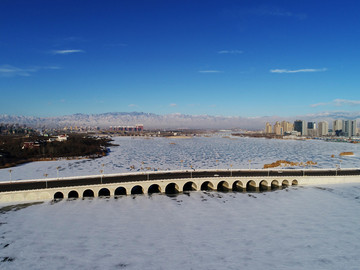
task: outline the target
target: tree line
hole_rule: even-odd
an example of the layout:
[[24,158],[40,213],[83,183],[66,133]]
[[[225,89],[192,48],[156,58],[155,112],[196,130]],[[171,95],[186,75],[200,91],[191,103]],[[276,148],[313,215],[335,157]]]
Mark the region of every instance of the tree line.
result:
[[[49,141],[49,137],[37,136],[31,136],[27,137],[21,136],[0,136],[0,168],[8,167],[27,162],[44,159],[61,158],[87,157],[94,158],[106,155],[108,151],[107,147],[111,145],[111,139],[91,137],[86,135],[76,134],[71,134],[66,141]],[[30,142],[30,146],[24,147],[26,142]]]

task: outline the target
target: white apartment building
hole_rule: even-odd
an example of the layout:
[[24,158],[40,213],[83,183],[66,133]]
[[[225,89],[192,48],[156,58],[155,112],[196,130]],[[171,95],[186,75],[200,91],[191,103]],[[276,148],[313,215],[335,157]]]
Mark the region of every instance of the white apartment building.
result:
[[324,121],[318,123],[318,129],[317,127],[318,132],[318,136],[325,136],[329,135],[328,128],[329,130],[329,127],[328,122]]
[[333,131],[333,132],[335,136],[335,131],[340,130],[344,129],[343,128],[343,120],[334,120],[333,123],[333,129],[332,127]]

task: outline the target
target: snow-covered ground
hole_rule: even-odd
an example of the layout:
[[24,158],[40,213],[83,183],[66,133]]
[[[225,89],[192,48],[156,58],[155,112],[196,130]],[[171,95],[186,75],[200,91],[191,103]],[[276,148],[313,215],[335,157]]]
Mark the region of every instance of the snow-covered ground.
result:
[[[350,184],[316,187],[294,187],[265,193],[244,193],[196,192],[174,196],[160,195],[125,196],[118,198],[47,202],[32,205],[24,208],[20,205],[0,209],[0,269],[185,269],[342,269],[359,269],[360,231],[360,184]],[[251,168],[262,168],[264,164],[281,159],[302,162],[309,160],[317,162],[320,168],[332,168],[341,163],[341,167],[359,167],[359,145],[316,141],[289,141],[243,138],[212,138],[168,139],[164,138],[144,139],[119,137],[114,140],[120,146],[111,148],[111,153],[104,158],[93,160],[42,162],[35,162],[12,168],[12,179],[42,178],[45,173],[54,178],[60,165],[59,176],[98,174],[103,168],[106,173],[128,172],[133,165],[136,171],[149,167],[153,169],[219,168],[248,168],[251,159]],[[9,180],[9,169],[2,169],[0,173],[0,180]],[[339,158],[339,152],[354,151],[354,156]]]
[[[99,174],[101,169],[106,173],[116,173],[145,170],[151,168],[150,170],[187,169],[191,166],[195,169],[202,169],[231,168],[250,168],[262,168],[264,164],[281,159],[297,162],[304,162],[311,160],[318,163],[317,167],[324,168],[333,168],[337,165],[344,167],[360,167],[360,145],[354,144],[329,142],[310,140],[306,141],[257,139],[253,138],[225,138],[221,137],[205,137],[185,139],[152,138],[152,139],[121,137],[114,138],[114,142],[120,146],[111,147],[111,151],[108,156],[93,160],[70,160],[35,162],[11,168],[11,180],[44,178],[45,173],[48,178],[57,177],[58,172],[60,177]],[[0,169],[0,181],[8,181],[10,177],[9,169]],[[355,156],[339,157],[340,152],[354,152]],[[330,155],[335,155],[334,159]]]
[[183,194],[173,197],[162,195],[144,196],[126,196],[119,198],[65,201],[56,203],[46,202],[15,211],[0,210],[0,269],[87,269],[205,269],[305,269],[348,269],[359,269],[360,261],[360,215],[359,184],[316,187],[293,187],[283,190],[261,193],[243,193],[193,192],[190,196]]

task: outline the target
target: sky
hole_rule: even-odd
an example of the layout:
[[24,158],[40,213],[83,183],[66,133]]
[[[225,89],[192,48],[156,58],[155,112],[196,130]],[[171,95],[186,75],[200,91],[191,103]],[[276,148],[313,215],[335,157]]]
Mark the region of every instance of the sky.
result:
[[57,116],[77,113],[94,114],[110,112],[130,112],[134,111],[161,114],[180,113],[194,115],[216,115],[249,117],[278,115],[283,117],[337,111],[357,112],[360,108],[359,76],[360,66],[360,21],[358,16],[360,1],[309,1],[305,0],[281,1],[250,1],[142,0],[101,1],[79,0],[0,0],[0,114],[35,116]]

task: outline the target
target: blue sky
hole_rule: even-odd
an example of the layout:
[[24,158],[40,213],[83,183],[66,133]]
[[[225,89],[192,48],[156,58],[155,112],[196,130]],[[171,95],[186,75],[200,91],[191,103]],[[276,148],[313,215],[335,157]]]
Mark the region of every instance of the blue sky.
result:
[[139,111],[159,114],[180,113],[196,115],[201,114],[250,117],[275,115],[282,116],[291,116],[333,111],[358,111],[360,107],[360,56],[360,21],[358,16],[360,1],[225,1],[195,1],[179,0],[153,1],[121,0],[117,1],[41,0],[24,1],[16,0],[0,0],[0,114],[43,116],[54,116],[78,113],[94,113]]

